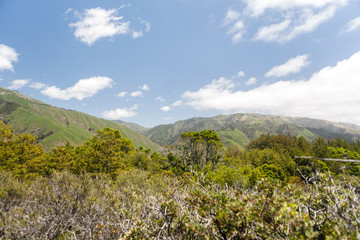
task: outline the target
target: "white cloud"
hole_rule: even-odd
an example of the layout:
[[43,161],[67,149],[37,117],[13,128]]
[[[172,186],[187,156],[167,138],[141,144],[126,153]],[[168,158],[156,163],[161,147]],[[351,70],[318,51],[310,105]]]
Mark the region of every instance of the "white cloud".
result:
[[254,0],[243,0],[247,5],[246,10],[252,17],[257,17],[263,14],[267,10],[278,10],[285,11],[293,9],[306,8],[322,8],[331,5],[343,5],[347,3],[347,0],[315,0],[317,1],[311,0],[278,0],[274,1]]
[[74,86],[67,88],[63,90],[55,86],[47,87],[41,91],[41,93],[52,98],[64,100],[69,100],[73,98],[80,100],[94,96],[97,92],[105,88],[111,88],[112,86],[113,80],[107,77],[101,76],[93,77],[86,79],[82,79],[77,82]]
[[244,11],[240,13],[233,9],[229,9],[224,20],[223,26],[231,25],[227,34],[233,33],[233,42],[236,42],[243,38],[245,31],[244,22],[246,22],[248,26],[255,26],[251,23],[256,21],[256,25],[263,23],[261,27],[257,29],[256,33],[252,40],[259,40],[267,42],[272,42],[285,43],[303,34],[311,32],[318,28],[320,25],[333,17],[339,8],[347,4],[348,0],[277,0],[273,1],[259,0],[242,0],[246,5]]
[[114,120],[118,120],[119,119],[132,117],[138,114],[134,111],[139,107],[136,105],[135,105],[129,109],[127,108],[118,108],[114,110],[107,110],[103,112],[103,116],[108,119]]
[[0,44],[0,71],[9,70],[13,72],[14,72],[14,69],[12,63],[18,61],[18,55],[14,49],[10,47],[3,44]]
[[143,95],[144,94],[140,91],[135,91],[129,94],[133,97],[139,97]]
[[145,32],[149,32],[151,28],[151,24],[147,21],[141,19],[140,22],[142,24],[145,26]]
[[240,13],[232,9],[229,9],[227,12],[226,17],[225,17],[223,25],[228,25],[233,22],[239,19],[240,17]]
[[64,15],[68,15],[69,13],[73,11],[73,9],[72,8],[68,8],[65,12]]
[[274,67],[266,73],[265,77],[281,77],[286,76],[292,73],[297,73],[301,71],[301,69],[310,64],[310,61],[308,61],[308,55],[300,55],[298,56],[290,59],[285,62],[284,64],[280,65]]
[[166,100],[162,97],[158,97],[154,99],[157,100],[161,102],[165,101]]
[[179,100],[175,101],[172,105],[172,106],[177,107],[183,105],[183,101],[182,100]]
[[281,81],[271,84],[261,86],[247,91],[242,91],[236,90],[232,80],[221,78],[210,83],[197,91],[187,91],[182,95],[183,105],[188,105],[198,110],[218,110],[224,112],[254,112],[270,114],[307,117],[325,119],[333,121],[348,122],[360,124],[360,95],[358,92],[360,88],[360,51],[348,59],[338,62],[336,66],[328,66],[316,73],[308,80],[294,81]]
[[274,41],[280,40],[280,38],[282,42],[283,36],[281,35],[289,26],[292,20],[286,19],[285,20],[281,22],[276,24],[272,24],[269,26],[261,27],[258,31],[255,37],[255,40],[264,40],[269,42]]
[[46,85],[42,83],[37,82],[33,82],[30,84],[29,85],[30,88],[39,89],[43,89]]
[[16,90],[21,88],[25,86],[29,83],[30,80],[26,79],[20,79],[12,81],[10,86],[7,88],[11,90]]
[[164,106],[160,108],[162,111],[167,112],[171,110],[172,109],[168,106]]
[[75,23],[71,23],[70,26],[76,28],[74,35],[82,41],[86,43],[90,46],[96,41],[101,38],[108,37],[112,37],[116,35],[122,35],[126,34],[130,32],[130,22],[124,21],[122,16],[117,16],[117,9],[111,9],[107,10],[99,7],[98,8],[86,9],[83,13],[79,14],[79,21]]
[[253,77],[249,79],[244,83],[248,86],[256,84],[256,80],[257,81],[255,77]]
[[143,36],[143,32],[141,31],[133,31],[132,34],[132,38],[135,39]]
[[142,85],[144,86],[139,87],[140,89],[146,91],[150,90],[149,86],[146,84]]
[[351,32],[354,31],[360,27],[360,17],[356,17],[358,18],[355,18],[348,22],[345,28],[346,33],[347,32]]
[[245,28],[244,24],[242,20],[239,20],[240,16],[240,13],[232,9],[229,9],[223,22],[223,26],[228,26],[229,28],[228,32],[227,30],[227,35],[232,35],[232,40],[234,43],[238,42],[242,39],[243,35],[245,32]]
[[288,14],[288,17],[280,23],[262,27],[259,29],[254,39],[257,40],[262,40],[266,42],[276,42],[283,43],[291,40],[302,34],[314,31],[320,24],[328,20],[333,17],[336,11],[336,6],[330,6],[326,8],[317,12],[310,9],[305,9],[301,10],[302,13],[298,15],[296,14]]
[[151,28],[151,27],[150,23],[144,20],[140,19],[140,23],[145,26],[145,29],[143,30],[132,30],[132,38],[135,39],[143,36],[144,32],[142,31],[149,32]]
[[245,76],[245,73],[243,71],[240,71],[236,74],[238,75],[236,75],[231,78],[240,78]]
[[124,97],[129,93],[124,91],[119,93],[116,95],[120,97]]

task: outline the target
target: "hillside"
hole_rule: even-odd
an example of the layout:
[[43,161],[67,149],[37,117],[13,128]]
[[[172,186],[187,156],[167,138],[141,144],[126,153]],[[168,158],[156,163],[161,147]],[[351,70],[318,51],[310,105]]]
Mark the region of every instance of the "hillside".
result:
[[146,137],[118,123],[94,117],[80,112],[58,108],[51,106],[15,91],[11,91],[0,87],[0,120],[12,126],[17,133],[28,133],[37,137],[39,142],[44,145],[45,149],[50,149],[56,146],[64,144],[67,142],[77,145],[91,138],[97,131],[105,127],[109,127],[120,131],[124,137],[131,139],[136,147],[150,148],[157,151],[161,148]]
[[137,132],[143,134],[147,131],[149,130],[149,129],[142,126],[138,124],[124,121],[120,120],[116,120],[114,121],[128,128],[132,129],[132,130]]
[[170,145],[175,143],[182,132],[195,131],[200,131],[206,129],[211,129],[217,132],[225,145],[234,144],[243,147],[250,141],[256,139],[262,134],[292,134],[298,136],[304,136],[309,142],[319,136],[328,139],[340,137],[352,141],[360,138],[360,127],[353,124],[349,124],[335,123],[323,120],[304,118],[260,115],[260,114],[239,114],[223,115],[207,118],[192,118],[187,120],[179,121],[173,124],[163,125],[157,126],[145,132],[145,135],[155,142],[161,145]]

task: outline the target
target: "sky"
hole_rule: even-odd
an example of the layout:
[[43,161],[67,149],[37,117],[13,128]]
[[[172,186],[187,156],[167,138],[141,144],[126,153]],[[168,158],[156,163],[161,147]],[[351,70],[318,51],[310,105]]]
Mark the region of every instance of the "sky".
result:
[[0,0],[0,86],[11,90],[15,90],[56,107],[75,110],[105,119],[132,122],[148,127],[171,123],[193,117],[209,117],[221,114],[244,113],[254,113],[322,119],[337,122],[360,124],[360,0],[185,0],[128,0]]

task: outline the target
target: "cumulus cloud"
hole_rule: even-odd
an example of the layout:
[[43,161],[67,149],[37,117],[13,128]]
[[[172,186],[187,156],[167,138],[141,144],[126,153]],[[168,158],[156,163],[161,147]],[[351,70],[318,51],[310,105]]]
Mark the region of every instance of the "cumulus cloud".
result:
[[310,64],[310,61],[308,61],[308,55],[300,55],[298,56],[290,59],[285,62],[284,64],[280,65],[274,67],[266,73],[265,77],[281,77],[286,76],[292,73],[297,73],[301,71],[301,69]]
[[242,20],[240,20],[240,13],[232,9],[229,9],[223,22],[223,26],[227,26],[228,28],[227,35],[232,35],[232,38],[233,42],[238,42],[242,39],[243,35],[245,32],[245,28],[244,24]]
[[346,33],[347,32],[351,32],[354,31],[360,27],[360,17],[356,17],[358,18],[355,18],[348,22],[345,28]]
[[143,32],[141,31],[133,31],[132,34],[133,39],[135,39],[143,36]]
[[31,88],[38,89],[43,89],[46,85],[42,83],[38,82],[33,82],[29,84],[30,89]]
[[139,97],[143,95],[143,92],[139,91],[135,91],[129,94],[133,97]]
[[86,43],[90,46],[96,41],[101,38],[108,37],[112,37],[116,35],[122,35],[130,33],[130,21],[123,21],[123,16],[117,16],[117,9],[111,9],[107,10],[99,7],[97,8],[87,9],[82,13],[76,13],[79,17],[79,22],[71,23],[70,26],[76,29],[74,33],[75,37]]
[[238,78],[244,77],[245,75],[246,74],[242,71],[239,71],[237,75],[235,76]]
[[146,91],[150,90],[149,86],[146,84],[142,85],[144,86],[139,87],[140,89]]
[[229,9],[224,20],[223,25],[231,26],[227,34],[233,33],[233,41],[235,42],[241,39],[245,31],[244,22],[249,23],[246,25],[252,25],[251,22],[255,21],[263,24],[256,32],[252,40],[259,40],[267,42],[272,42],[285,43],[303,34],[311,32],[318,28],[323,23],[331,19],[339,8],[347,4],[347,0],[319,0],[315,1],[311,0],[296,0],[292,1],[286,0],[267,1],[261,0],[243,0],[246,6],[242,13],[240,13],[233,9]]
[[124,97],[129,93],[125,91],[121,92],[116,95],[120,97]]
[[14,49],[10,47],[3,44],[0,44],[0,71],[9,70],[13,72],[14,72],[14,69],[12,63],[18,61],[18,55]]
[[349,58],[339,62],[334,66],[328,66],[316,73],[308,80],[290,81],[281,81],[271,84],[265,84],[259,87],[246,91],[236,90],[233,81],[225,78],[214,80],[209,84],[196,91],[187,91],[182,96],[182,105],[187,105],[199,110],[218,110],[224,112],[256,112],[260,113],[293,116],[299,116],[324,119],[341,122],[348,122],[360,124],[360,95],[358,91],[360,88],[360,51]]
[[183,105],[183,101],[182,100],[179,100],[175,101],[172,105],[172,106],[177,107]]
[[117,120],[119,119],[132,117],[138,114],[135,111],[138,109],[138,105],[134,105],[134,106],[128,109],[129,108],[118,108],[114,110],[107,110],[103,112],[103,117],[108,118],[106,119]]
[[132,30],[132,35],[133,39],[135,39],[143,36],[144,32],[145,30],[145,32],[149,32],[151,28],[151,27],[150,23],[146,21],[141,19],[140,22],[141,24],[145,26],[145,29],[143,30]]
[[69,100],[73,98],[80,100],[94,96],[97,92],[103,89],[112,87],[113,80],[107,77],[101,76],[92,77],[87,79],[81,79],[73,86],[65,89],[61,89],[55,86],[47,87],[41,91],[41,93],[51,98],[65,100]]
[[162,111],[167,112],[171,110],[172,109],[168,106],[164,106],[160,108]]
[[347,0],[315,0],[317,1],[311,0],[291,0],[293,1],[285,0],[270,1],[258,0],[243,0],[247,5],[246,10],[252,17],[257,17],[263,14],[267,10],[278,10],[285,11],[293,9],[306,8],[322,8],[331,5],[342,5],[346,4]]
[[257,81],[255,77],[253,77],[249,79],[244,83],[248,86],[256,84],[256,80]]
[[240,13],[232,9],[229,9],[227,12],[226,17],[225,17],[223,25],[228,25],[235,21],[239,19],[241,15]]
[[157,100],[161,102],[165,101],[166,100],[162,97],[158,97],[154,99]]
[[277,24],[272,24],[268,26],[264,26],[259,29],[255,37],[255,40],[262,40],[266,42],[277,42],[281,43],[289,41],[293,39],[302,34],[314,31],[320,24],[328,20],[334,16],[337,9],[335,6],[332,5],[328,7],[319,11],[307,8],[303,9],[301,14],[299,15],[296,13],[291,13],[287,14],[287,19]]
[[25,79],[20,79],[12,81],[10,87],[9,85],[8,89],[13,90],[21,89],[23,87],[27,85],[30,81],[31,80]]

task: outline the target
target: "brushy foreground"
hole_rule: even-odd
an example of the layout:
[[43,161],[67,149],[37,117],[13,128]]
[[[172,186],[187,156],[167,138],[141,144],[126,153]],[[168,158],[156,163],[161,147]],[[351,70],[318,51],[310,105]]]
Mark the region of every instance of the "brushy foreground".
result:
[[360,215],[358,182],[347,179],[335,179],[326,173],[313,176],[312,183],[299,183],[283,184],[278,181],[260,181],[253,188],[229,187],[206,183],[204,174],[194,172],[185,179],[181,179],[159,175],[150,176],[148,172],[139,169],[118,176],[116,181],[104,175],[93,176],[89,174],[75,175],[68,172],[55,172],[49,177],[25,182],[19,181],[6,171],[0,172],[0,239],[7,239],[360,239]]
[[308,144],[304,138],[287,135],[263,135],[248,144],[247,149],[227,148],[226,152],[218,135],[212,130],[183,133],[176,146],[170,146],[161,153],[134,147],[131,141],[123,137],[120,132],[109,128],[104,128],[88,141],[76,147],[69,144],[57,147],[47,153],[30,134],[14,134],[10,127],[0,122],[0,239],[174,239],[360,239],[360,227],[359,184],[360,166],[355,163],[324,162],[319,160],[295,159],[297,155],[307,155],[323,157],[360,159],[360,140],[352,143],[340,139],[326,140],[319,138]]

